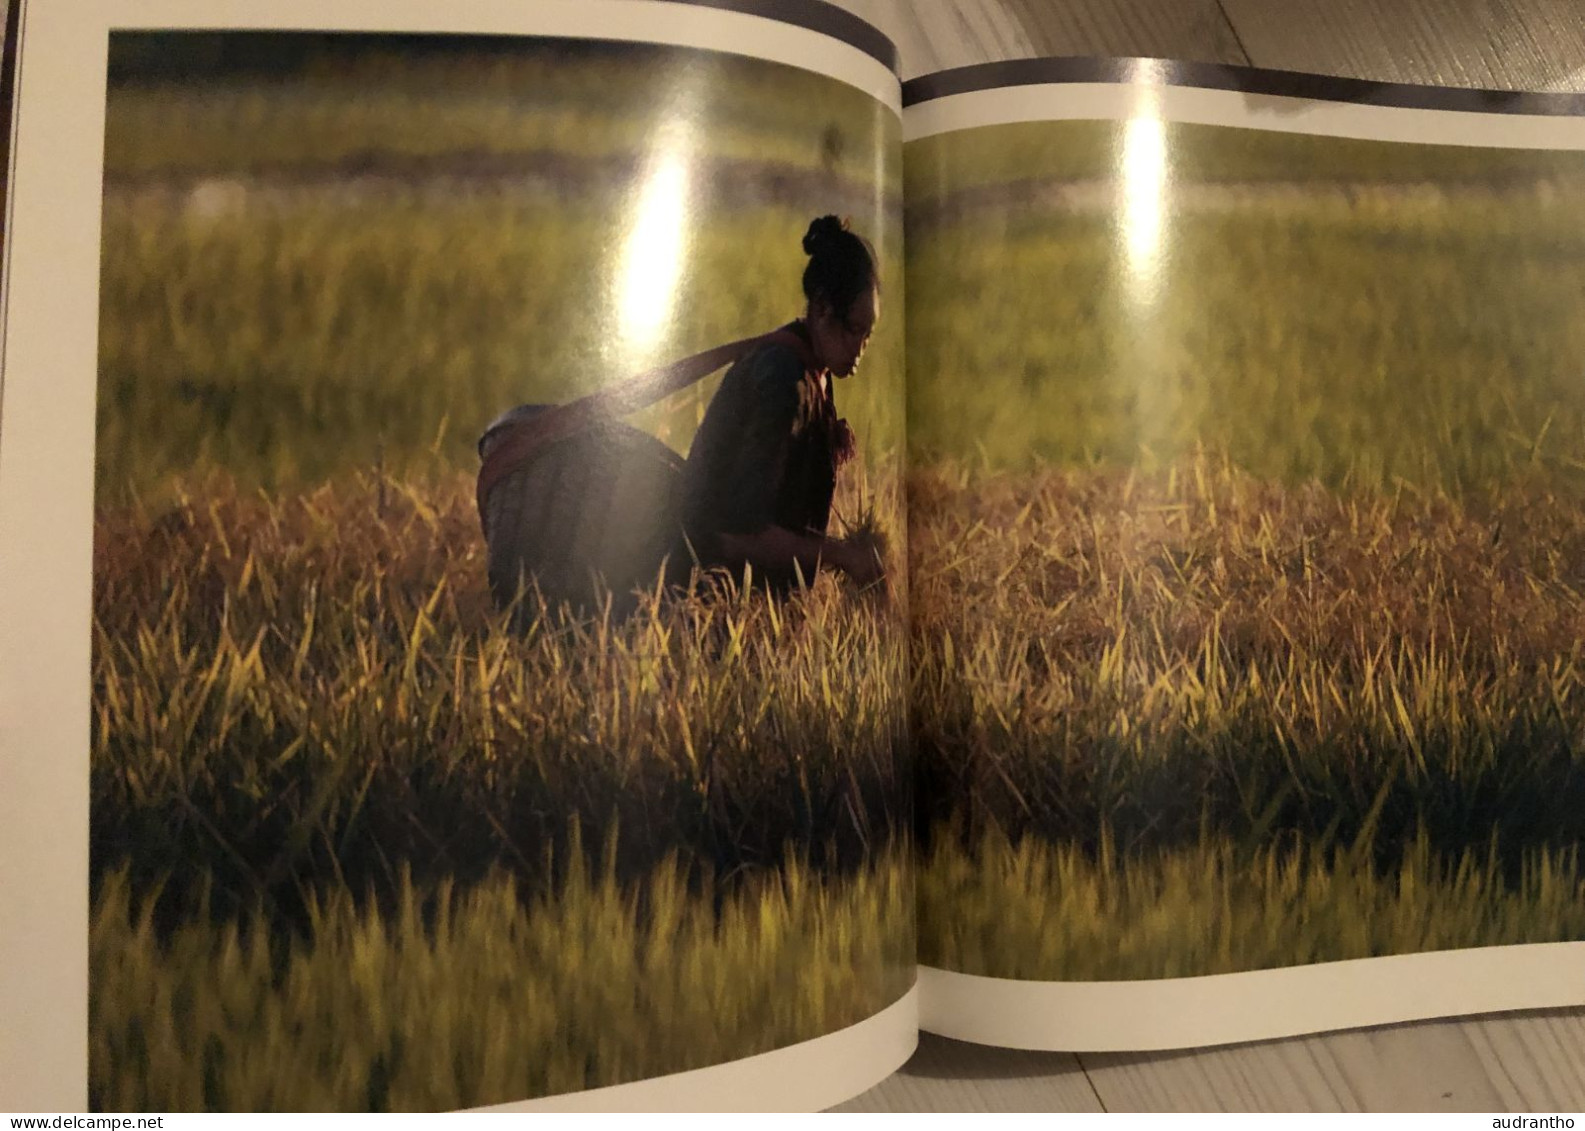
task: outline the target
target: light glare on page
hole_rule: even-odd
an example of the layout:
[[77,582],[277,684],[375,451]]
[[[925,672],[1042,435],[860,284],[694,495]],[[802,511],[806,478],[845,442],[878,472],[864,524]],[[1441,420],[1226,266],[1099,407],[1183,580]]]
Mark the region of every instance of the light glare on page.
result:
[[681,266],[687,254],[685,230],[689,192],[690,132],[683,117],[683,125],[669,132],[647,161],[634,220],[624,239],[619,284],[620,358],[625,370],[644,368],[670,320]]
[[1132,118],[1125,123],[1122,162],[1123,213],[1121,224],[1131,298],[1136,306],[1153,305],[1161,272],[1163,223],[1168,173],[1165,127],[1153,98],[1141,105],[1145,115]]
[[1121,196],[1116,235],[1123,263],[1121,304],[1129,329],[1123,372],[1132,390],[1137,441],[1144,449],[1152,449],[1171,435],[1173,406],[1166,374],[1167,364],[1157,323],[1164,285],[1166,245],[1171,233],[1165,226],[1169,172],[1165,127],[1156,88],[1141,91],[1132,117],[1123,123],[1119,175]]

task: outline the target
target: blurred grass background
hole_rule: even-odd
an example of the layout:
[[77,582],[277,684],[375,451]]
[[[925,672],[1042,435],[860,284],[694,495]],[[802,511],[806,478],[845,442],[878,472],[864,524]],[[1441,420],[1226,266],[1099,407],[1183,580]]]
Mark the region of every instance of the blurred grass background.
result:
[[[1127,187],[1106,170],[1128,162],[1125,128],[1108,123],[1044,123],[939,134],[908,147],[910,226],[909,442],[919,463],[943,454],[1003,466],[1031,462],[1159,466],[1203,444],[1227,452],[1241,468],[1288,481],[1319,480],[1333,486],[1389,487],[1401,478],[1427,490],[1474,491],[1519,467],[1542,465],[1572,481],[1585,451],[1585,231],[1585,155],[1393,144],[1176,124],[1164,126],[1162,179],[1141,186],[1162,233],[1145,266],[1131,265],[1126,246]],[[1065,169],[1076,198],[1040,197],[1042,168]],[[998,171],[1015,190],[987,202],[966,191]]]
[[[311,483],[376,465],[405,476],[474,465],[477,434],[500,412],[521,402],[564,400],[698,350],[775,327],[802,313],[800,240],[814,215],[837,211],[876,244],[889,292],[863,371],[836,391],[872,462],[903,449],[899,143],[897,118],[866,96],[837,82],[783,66],[635,45],[511,48],[489,40],[448,41],[407,57],[388,39],[326,47],[265,35],[247,51],[197,43],[172,56],[169,36],[119,35],[108,108],[100,344],[99,497],[160,490],[172,476],[215,469],[257,486]],[[651,264],[630,286],[673,298],[650,341],[632,332],[626,247],[657,162],[683,168],[681,191],[662,200],[660,247],[677,265]],[[719,378],[712,378],[636,419],[684,452]]]

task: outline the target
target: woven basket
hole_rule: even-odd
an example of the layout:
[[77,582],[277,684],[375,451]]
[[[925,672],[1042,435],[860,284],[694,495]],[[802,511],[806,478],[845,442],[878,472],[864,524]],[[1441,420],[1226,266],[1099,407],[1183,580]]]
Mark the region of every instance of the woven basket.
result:
[[[565,605],[580,613],[599,611],[609,594],[614,613],[624,614],[637,603],[636,590],[652,589],[669,554],[674,558],[680,545],[680,493],[682,458],[655,437],[616,420],[604,420],[573,436],[548,442],[492,488],[484,503],[489,582],[497,605],[504,608],[525,595],[524,613],[530,612],[535,591],[550,607]],[[522,406],[510,415],[516,420],[554,406]],[[481,446],[488,452],[489,433]]]

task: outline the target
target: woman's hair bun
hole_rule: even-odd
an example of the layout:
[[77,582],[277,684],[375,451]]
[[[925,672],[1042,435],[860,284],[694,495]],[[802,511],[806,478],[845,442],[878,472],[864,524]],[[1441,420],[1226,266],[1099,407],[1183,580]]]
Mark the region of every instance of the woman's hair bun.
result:
[[847,224],[836,215],[827,215],[818,218],[813,221],[802,241],[802,247],[805,254],[813,256],[819,246],[847,230]]
[[874,249],[866,240],[851,230],[846,222],[833,214],[814,219],[803,239],[802,248],[810,257],[803,274],[803,292],[811,303],[818,300],[826,302],[840,315],[845,317],[858,295],[868,288],[879,288]]

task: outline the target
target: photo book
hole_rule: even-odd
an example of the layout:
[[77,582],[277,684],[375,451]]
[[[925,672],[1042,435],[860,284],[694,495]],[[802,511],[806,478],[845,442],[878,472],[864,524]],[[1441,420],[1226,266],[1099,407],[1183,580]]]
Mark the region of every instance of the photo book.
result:
[[896,49],[875,27],[821,0],[545,0],[541,3],[25,0],[13,6],[0,425],[0,1107],[17,1111],[822,1110],[896,1071],[924,1031],[995,1046],[1068,1051],[1186,1049],[1428,1018],[1585,1004],[1585,97],[1453,90],[1144,59],[1025,59],[900,79]]

